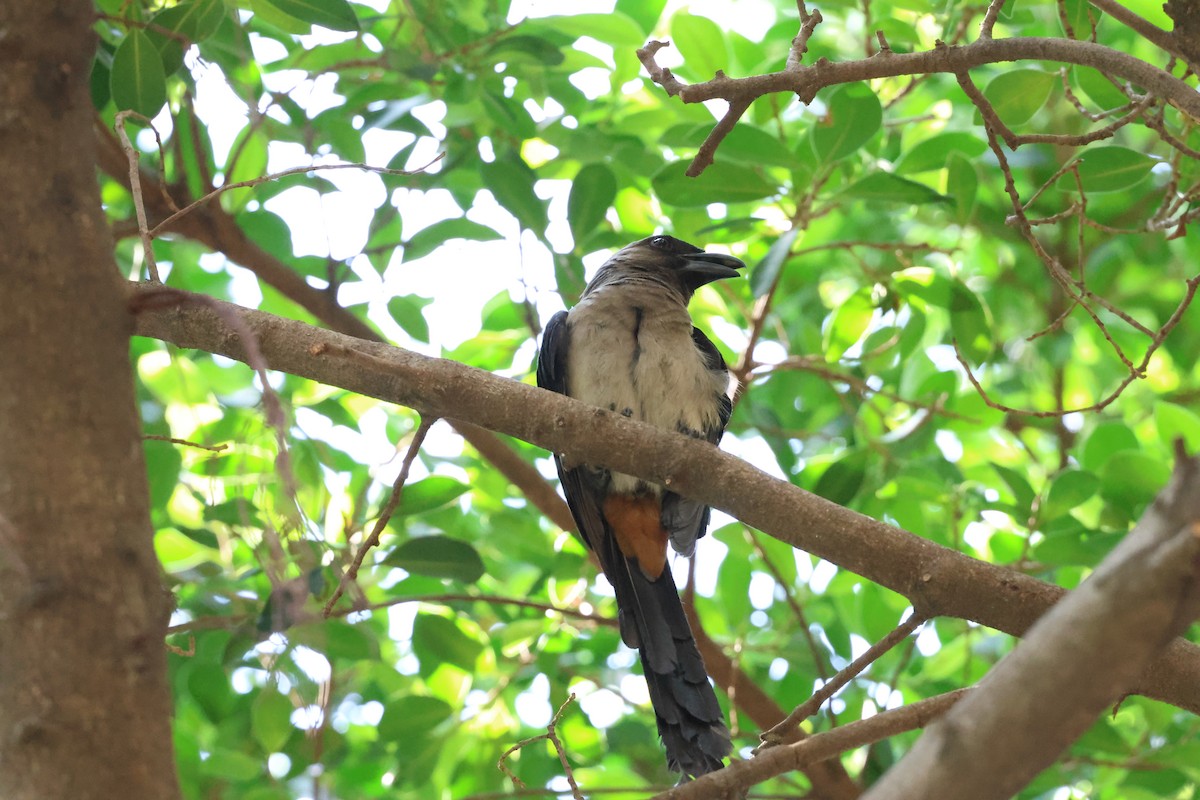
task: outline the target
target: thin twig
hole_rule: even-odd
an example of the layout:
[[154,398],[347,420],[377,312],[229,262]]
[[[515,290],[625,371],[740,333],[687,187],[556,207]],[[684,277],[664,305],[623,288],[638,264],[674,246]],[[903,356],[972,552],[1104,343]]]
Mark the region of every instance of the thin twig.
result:
[[837,674],[783,720],[760,736],[763,743],[759,749],[770,748],[784,741],[794,728],[818,710],[822,704],[874,662],[910,635],[927,620],[926,616],[914,612],[911,616]]
[[420,174],[445,157],[446,153],[442,152],[426,164],[415,170],[398,170],[357,163],[345,163],[321,165],[310,165],[291,168],[252,179],[223,185],[211,191],[158,223],[149,233],[151,237],[156,236],[169,225],[196,208],[207,203],[224,192],[234,189],[251,187],[293,175],[324,170],[355,169],[362,170],[378,174],[406,176]]
[[125,127],[127,119],[133,117],[150,124],[150,120],[143,115],[131,110],[124,110],[117,113],[115,120],[115,126],[128,162],[130,186],[138,225],[138,229],[143,248],[143,257],[150,281],[161,283],[153,250],[152,238],[153,234],[149,231],[141,185],[138,153],[129,137]]
[[145,434],[141,437],[146,440],[162,441],[180,445],[209,451],[218,453],[225,450],[230,446],[227,444],[222,444],[213,446],[201,444],[184,439],[160,435],[149,434]]
[[561,763],[574,800],[585,800],[576,782],[563,746],[557,735],[556,728],[568,705],[576,700],[576,695],[571,693],[555,714],[547,726],[546,733],[522,740],[506,750],[501,756],[497,763],[497,768],[508,777],[517,789],[526,789],[526,785],[507,767],[505,763],[509,756],[526,746],[540,740],[544,739],[550,742],[555,749]]
[[403,490],[413,463],[430,428],[438,419],[423,419],[414,433],[388,501],[367,538],[360,547],[351,565],[342,576],[337,587],[325,605],[323,612],[326,618],[332,616],[334,606],[343,594],[346,587],[356,579],[366,554],[379,543],[380,536],[401,501]]

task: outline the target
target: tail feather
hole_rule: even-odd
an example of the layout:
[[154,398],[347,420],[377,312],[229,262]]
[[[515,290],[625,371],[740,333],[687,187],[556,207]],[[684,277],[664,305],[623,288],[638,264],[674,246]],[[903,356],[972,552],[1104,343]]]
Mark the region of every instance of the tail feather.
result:
[[643,573],[636,563],[627,561],[624,580],[619,580],[618,601],[623,607],[622,617],[631,616],[638,635],[639,651],[660,736],[665,746],[669,768],[692,778],[722,768],[722,759],[731,752],[730,734],[686,618],[669,570],[652,580]]

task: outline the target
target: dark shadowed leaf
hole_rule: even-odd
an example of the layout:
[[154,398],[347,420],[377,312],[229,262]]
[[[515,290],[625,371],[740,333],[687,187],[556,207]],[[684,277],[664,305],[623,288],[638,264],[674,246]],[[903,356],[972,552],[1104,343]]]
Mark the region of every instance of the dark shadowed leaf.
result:
[[111,75],[111,96],[119,109],[130,109],[147,117],[154,117],[166,102],[166,85],[162,59],[147,34],[135,28],[130,30],[114,54]]
[[384,563],[402,568],[415,574],[431,577],[452,579],[467,583],[475,583],[484,573],[485,567],[477,551],[467,542],[441,535],[432,535],[415,538],[403,543],[387,556]]
[[652,185],[657,195],[663,202],[682,207],[705,206],[714,203],[734,203],[760,199],[776,193],[780,188],[755,170],[718,161],[707,168],[700,176],[693,178],[686,176],[687,162],[678,162],[667,166],[652,178]]
[[848,197],[874,202],[911,204],[948,203],[950,199],[923,184],[886,172],[874,172],[846,188],[845,193]]
[[457,218],[439,221],[417,232],[405,243],[404,258],[406,262],[414,261],[427,255],[447,242],[456,239],[464,239],[474,241],[492,241],[502,239],[502,235],[489,226],[464,218]]
[[770,246],[767,253],[751,272],[749,276],[752,292],[755,297],[762,297],[777,280],[799,232],[799,228],[793,228],[780,235]]
[[578,245],[602,223],[608,210],[615,200],[617,188],[616,177],[608,166],[599,163],[587,164],[580,169],[572,183],[568,198],[567,217],[574,241]]
[[345,0],[262,0],[285,14],[307,23],[338,31],[355,32],[359,30],[359,23],[352,6]]

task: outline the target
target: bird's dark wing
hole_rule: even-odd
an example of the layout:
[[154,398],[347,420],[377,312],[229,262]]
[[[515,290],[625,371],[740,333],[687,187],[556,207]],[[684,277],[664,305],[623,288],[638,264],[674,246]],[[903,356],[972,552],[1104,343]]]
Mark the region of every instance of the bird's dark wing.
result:
[[[668,531],[673,548],[682,555],[689,556],[693,554],[696,541],[705,534],[709,522],[710,510],[705,504],[666,491],[663,496],[662,517],[663,523]],[[692,339],[694,344],[704,359],[709,370],[727,377],[728,371],[725,361],[717,348],[699,329],[693,327]],[[701,437],[714,444],[720,441],[732,412],[732,400],[722,391],[711,399],[717,405],[718,425],[699,432]]]
[[[565,496],[580,535],[585,544],[596,553],[606,574],[620,562],[612,560],[611,550],[601,509],[608,472],[583,465],[567,468],[557,452],[554,458]],[[567,312],[558,312],[544,329],[537,370],[537,382],[539,387],[567,395],[568,391],[567,351],[570,345],[570,328],[567,322]]]

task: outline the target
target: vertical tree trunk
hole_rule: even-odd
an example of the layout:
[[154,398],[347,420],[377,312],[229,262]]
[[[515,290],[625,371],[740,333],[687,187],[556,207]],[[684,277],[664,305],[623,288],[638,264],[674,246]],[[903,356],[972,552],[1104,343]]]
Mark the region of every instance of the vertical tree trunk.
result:
[[10,800],[53,798],[178,798],[171,743],[170,704],[162,633],[169,607],[152,546],[146,481],[128,352],[130,324],[95,179],[89,79],[95,11],[88,0],[0,3],[0,797]]

